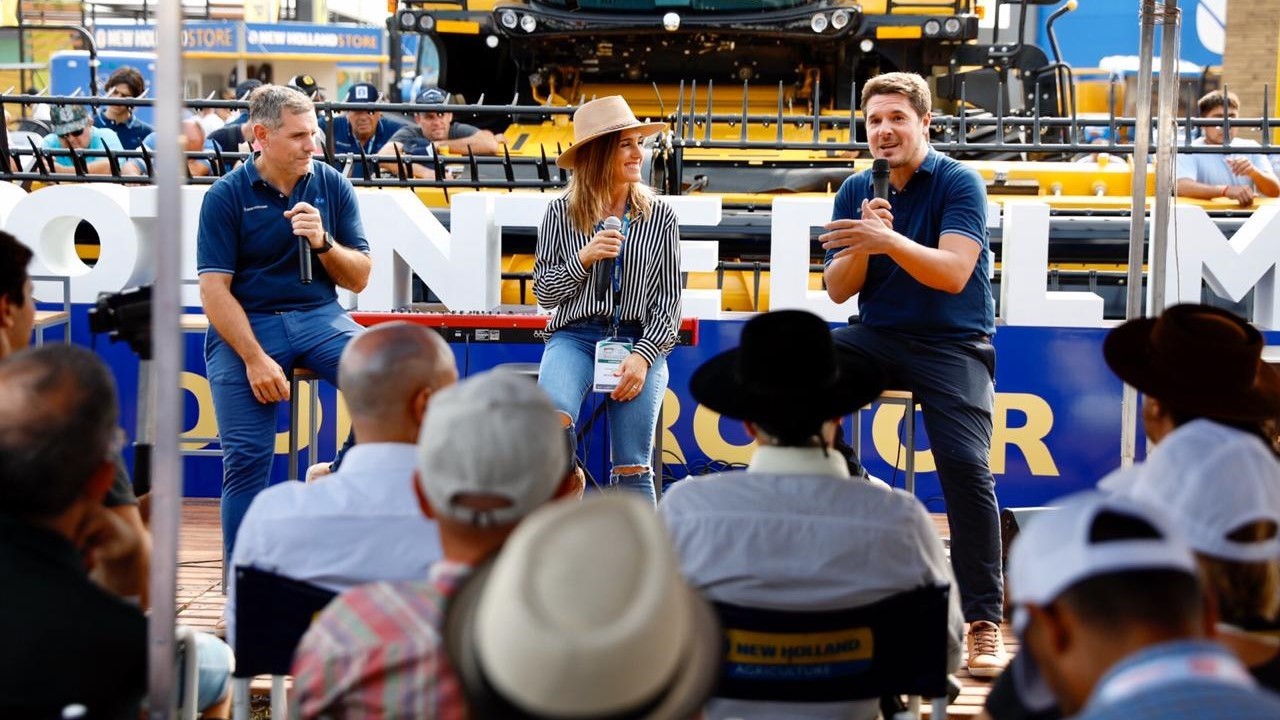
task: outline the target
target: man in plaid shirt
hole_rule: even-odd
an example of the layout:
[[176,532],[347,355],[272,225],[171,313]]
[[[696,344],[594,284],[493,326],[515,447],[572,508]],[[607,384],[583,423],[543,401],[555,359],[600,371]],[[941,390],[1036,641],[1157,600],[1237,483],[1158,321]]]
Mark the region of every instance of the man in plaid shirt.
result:
[[293,666],[294,686],[302,717],[385,718],[466,718],[461,689],[444,652],[441,634],[445,604],[468,573],[498,551],[519,522],[534,509],[556,498],[582,492],[571,453],[557,414],[544,393],[528,378],[496,370],[469,378],[433,396],[420,436],[416,491],[423,513],[437,522],[444,558],[432,566],[425,580],[375,583],[344,592],[322,612],[300,642]]

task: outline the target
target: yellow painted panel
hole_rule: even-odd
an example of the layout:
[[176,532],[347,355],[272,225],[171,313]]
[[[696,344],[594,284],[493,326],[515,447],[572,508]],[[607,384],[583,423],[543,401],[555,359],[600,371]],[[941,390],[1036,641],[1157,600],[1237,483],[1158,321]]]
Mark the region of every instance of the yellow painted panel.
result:
[[881,26],[876,28],[876,37],[879,39],[920,39],[922,36],[922,28],[919,26]]
[[436,24],[436,32],[443,34],[462,34],[477,35],[481,32],[479,22],[448,20],[438,20]]

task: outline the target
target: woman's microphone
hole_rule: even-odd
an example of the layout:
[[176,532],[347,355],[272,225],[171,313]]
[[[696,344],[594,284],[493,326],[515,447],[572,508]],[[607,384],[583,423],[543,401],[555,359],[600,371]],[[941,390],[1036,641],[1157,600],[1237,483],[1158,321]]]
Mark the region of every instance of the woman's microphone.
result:
[[[611,281],[617,262],[617,257],[611,259],[611,263],[597,271],[594,277],[594,295],[597,302],[603,302],[608,296],[611,285]],[[609,216],[603,222],[603,230],[621,230],[621,220],[615,216]]]

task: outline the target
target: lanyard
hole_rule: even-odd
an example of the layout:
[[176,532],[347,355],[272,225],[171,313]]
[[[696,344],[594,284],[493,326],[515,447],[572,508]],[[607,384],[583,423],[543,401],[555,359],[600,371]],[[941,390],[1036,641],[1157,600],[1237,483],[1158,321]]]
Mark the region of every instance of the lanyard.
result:
[[[612,284],[614,307],[611,335],[616,336],[620,325],[623,257],[626,245],[625,241],[627,237],[631,220],[630,209],[630,202],[628,197],[624,210],[620,232],[623,237],[624,241],[612,267]],[[603,222],[597,227],[597,231],[603,228]]]
[[1233,657],[1223,652],[1211,650],[1198,650],[1186,655],[1154,658],[1134,664],[1105,679],[1094,695],[1093,702],[1111,703],[1127,698],[1147,689],[1197,679],[1214,681],[1219,683],[1243,687],[1253,687],[1254,681],[1245,668]]

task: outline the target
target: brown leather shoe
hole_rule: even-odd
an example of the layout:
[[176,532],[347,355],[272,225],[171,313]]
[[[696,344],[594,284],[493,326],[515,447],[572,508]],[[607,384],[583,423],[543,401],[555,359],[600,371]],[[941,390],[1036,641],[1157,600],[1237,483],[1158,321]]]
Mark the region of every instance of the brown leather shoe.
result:
[[995,677],[1002,673],[1009,661],[1004,647],[1000,625],[986,621],[976,621],[970,624],[968,635],[968,670],[971,675],[977,677]]

